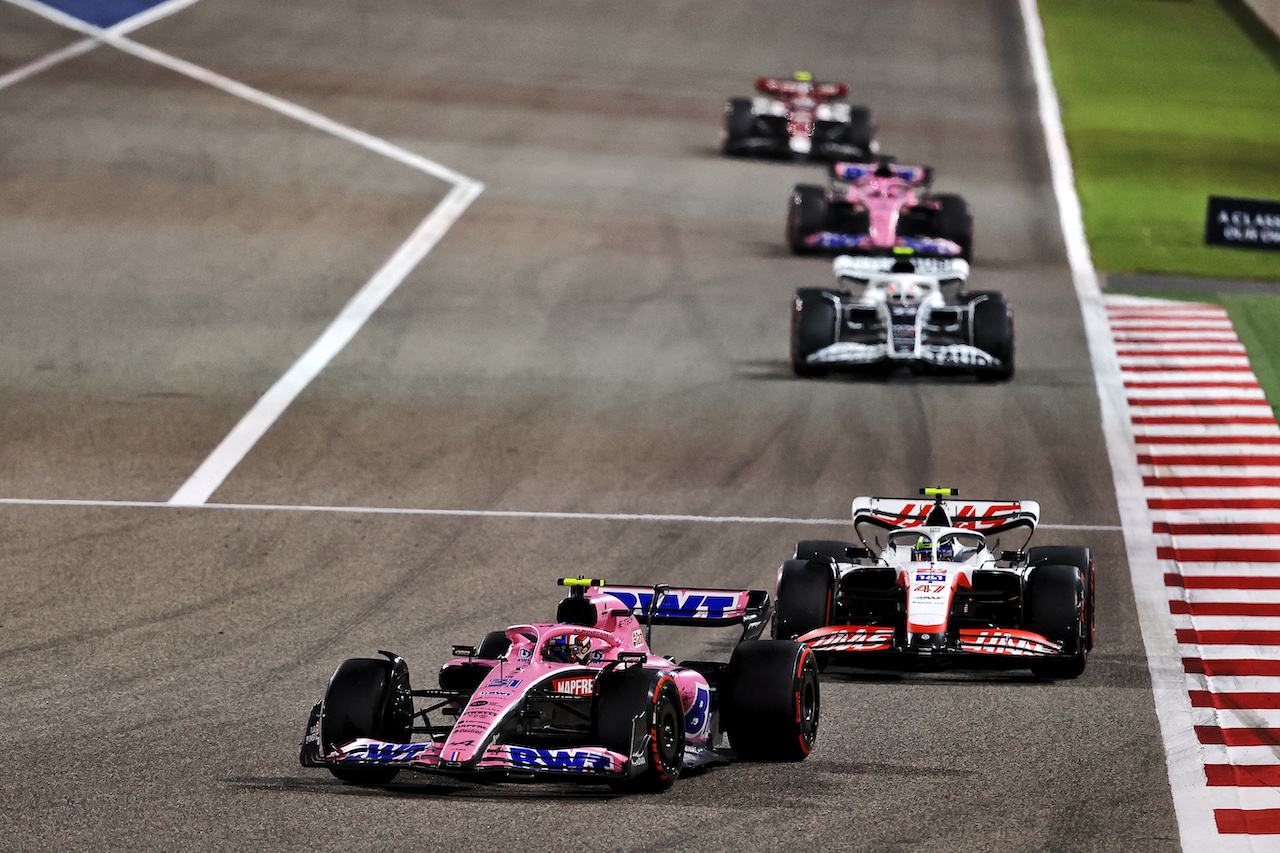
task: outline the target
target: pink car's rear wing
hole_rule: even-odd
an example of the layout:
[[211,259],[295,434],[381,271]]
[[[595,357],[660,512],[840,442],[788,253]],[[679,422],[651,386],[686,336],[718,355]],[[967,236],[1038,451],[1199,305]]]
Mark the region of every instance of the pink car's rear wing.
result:
[[[884,165],[878,162],[865,163],[843,162],[836,162],[831,165],[831,176],[839,180],[853,182],[873,174]],[[917,185],[921,185],[929,183],[933,177],[931,167],[896,164],[887,164],[892,176]]]
[[[653,625],[718,626],[741,624],[749,627],[767,620],[772,611],[769,593],[761,590],[666,588],[651,615]],[[632,608],[636,616],[643,621],[649,616],[655,593],[654,587],[606,585],[598,587],[600,592],[616,597],[625,605]]]

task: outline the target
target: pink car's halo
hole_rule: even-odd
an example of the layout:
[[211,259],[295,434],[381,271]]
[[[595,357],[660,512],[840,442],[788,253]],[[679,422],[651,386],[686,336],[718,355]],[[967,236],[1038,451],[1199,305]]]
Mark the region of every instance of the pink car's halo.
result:
[[761,156],[786,159],[801,158],[824,162],[865,159],[874,156],[878,149],[868,107],[843,103],[850,89],[845,83],[819,82],[806,72],[797,72],[791,79],[762,77],[755,81],[757,96],[730,98],[726,104],[722,143],[724,153],[731,156]]
[[[386,784],[403,769],[479,782],[551,779],[607,783],[624,790],[663,790],[684,771],[734,759],[801,760],[811,752],[817,733],[819,702],[816,657],[804,643],[759,639],[773,611],[766,591],[607,585],[596,579],[566,578],[558,582],[571,591],[559,604],[555,623],[521,623],[487,635],[478,647],[454,646],[455,657],[441,668],[438,689],[413,689],[406,663],[396,654],[346,660],[333,674],[323,700],[313,707],[299,755],[303,766],[328,768],[337,778],[356,784]],[[691,661],[678,664],[649,650],[652,625],[739,628],[739,640],[727,662]]]
[[931,194],[932,168],[897,164],[886,158],[876,162],[838,162],[830,165],[831,187],[798,183],[791,192],[786,223],[786,241],[793,252],[800,254],[827,251],[866,254],[972,258],[973,218],[966,201],[956,194]]
[[803,540],[779,569],[774,637],[798,640],[812,648],[822,662],[873,668],[932,669],[947,667],[982,669],[1029,669],[1033,675],[1048,678],[1075,678],[1082,674],[1094,642],[1094,564],[1088,548],[1072,546],[1025,548],[1039,520],[1039,504],[1025,500],[960,500],[954,488],[922,489],[925,499],[858,497],[853,502],[853,520],[859,543]]

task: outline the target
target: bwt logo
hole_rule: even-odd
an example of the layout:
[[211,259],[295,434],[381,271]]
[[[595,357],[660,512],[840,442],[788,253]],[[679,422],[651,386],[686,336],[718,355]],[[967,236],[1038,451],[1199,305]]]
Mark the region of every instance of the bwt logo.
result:
[[610,769],[611,763],[607,756],[597,753],[574,749],[554,750],[539,749],[527,747],[512,746],[508,748],[513,764],[519,766],[584,772]]
[[411,761],[416,758],[422,753],[430,749],[434,745],[425,743],[413,744],[400,744],[382,743],[359,747],[342,756],[340,760],[377,761],[393,761],[404,762]]
[[552,680],[552,689],[556,692],[584,696],[593,695],[594,678],[587,676],[577,677]]
[[[729,595],[707,595],[690,592],[669,592],[661,600],[654,615],[660,617],[679,617],[696,618],[701,615],[700,611],[705,610],[705,618],[723,618],[726,610],[733,608],[736,599]],[[637,610],[641,613],[645,613],[653,599],[653,593],[633,593],[621,591],[609,591],[625,605]]]

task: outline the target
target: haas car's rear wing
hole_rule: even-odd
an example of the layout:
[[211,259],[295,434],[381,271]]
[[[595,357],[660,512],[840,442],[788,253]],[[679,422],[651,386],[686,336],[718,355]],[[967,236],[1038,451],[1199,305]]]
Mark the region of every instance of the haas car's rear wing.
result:
[[1037,501],[991,501],[950,499],[922,500],[862,496],[853,499],[852,514],[856,529],[866,525],[886,530],[908,527],[933,526],[952,527],[973,530],[987,535],[1025,527],[1028,537],[1039,522],[1040,508]]
[[[716,626],[743,625],[745,635],[760,634],[772,613],[772,606],[769,593],[762,590],[700,589],[686,588],[623,586],[607,584],[599,586],[599,591],[617,598],[634,611],[637,617],[654,625],[687,626]],[[655,593],[661,596],[654,607]]]

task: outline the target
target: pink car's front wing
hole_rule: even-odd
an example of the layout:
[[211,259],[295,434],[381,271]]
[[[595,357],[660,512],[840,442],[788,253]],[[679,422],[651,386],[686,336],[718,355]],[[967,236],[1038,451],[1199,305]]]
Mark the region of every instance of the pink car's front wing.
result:
[[392,743],[371,739],[359,739],[340,747],[323,758],[325,763],[365,766],[392,766],[406,769],[455,775],[473,775],[478,772],[585,775],[628,776],[630,760],[628,756],[600,747],[577,747],[549,749],[503,744],[489,745],[479,760],[463,768],[457,754],[449,755],[443,740],[426,743]]

